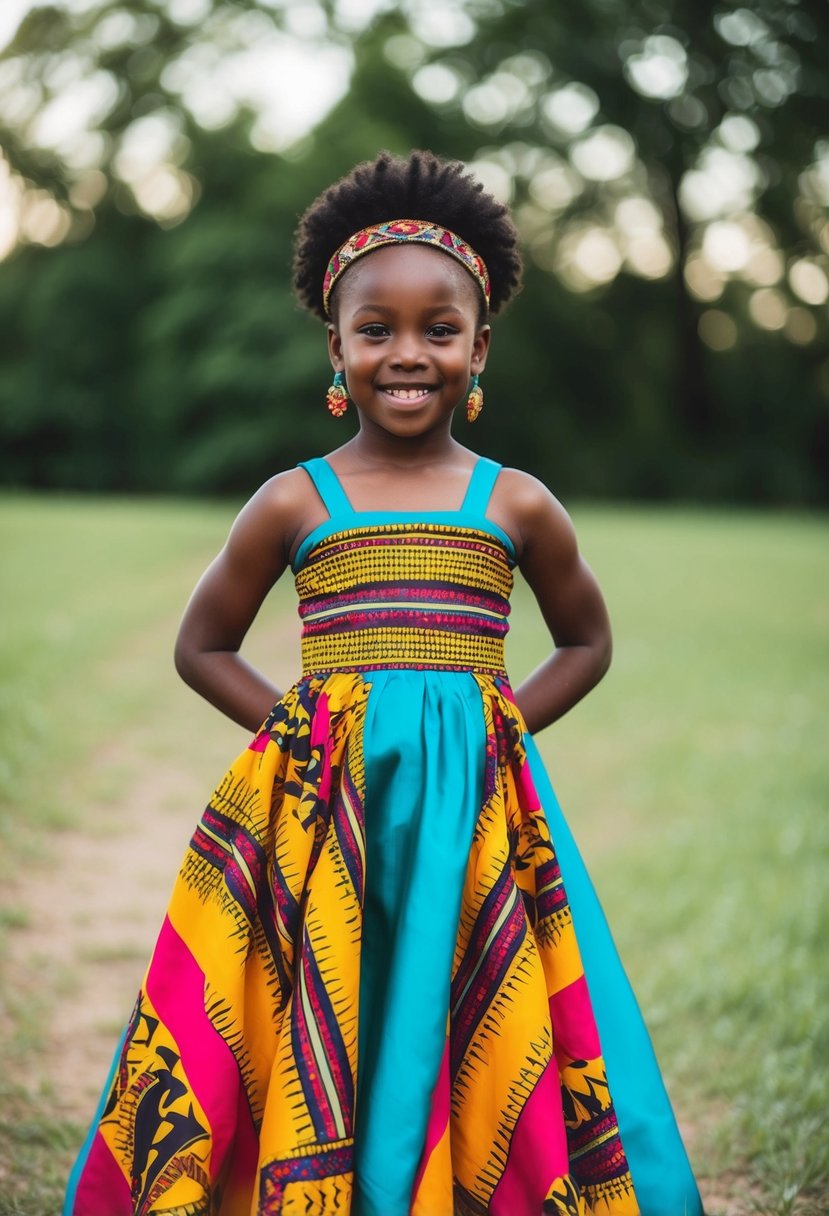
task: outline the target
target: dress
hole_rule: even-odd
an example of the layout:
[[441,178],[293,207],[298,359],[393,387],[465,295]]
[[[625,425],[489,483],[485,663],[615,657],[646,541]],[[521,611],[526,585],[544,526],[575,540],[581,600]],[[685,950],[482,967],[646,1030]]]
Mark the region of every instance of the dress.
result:
[[506,1216],[702,1216],[700,1200],[640,1014],[541,762],[513,700],[502,660],[514,561],[510,539],[485,513],[500,465],[479,459],[460,510],[440,513],[355,513],[326,460],[304,464],[330,515],[301,545],[294,566],[302,625],[303,671],[215,790],[188,848],[152,960],[67,1194],[64,1216]]

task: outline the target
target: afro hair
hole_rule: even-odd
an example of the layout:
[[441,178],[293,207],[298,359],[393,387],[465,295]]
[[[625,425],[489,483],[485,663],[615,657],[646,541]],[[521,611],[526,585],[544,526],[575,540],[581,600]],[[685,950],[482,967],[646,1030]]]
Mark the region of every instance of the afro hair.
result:
[[331,257],[348,238],[363,227],[393,219],[418,219],[434,222],[456,233],[485,260],[491,281],[490,313],[497,313],[520,288],[521,268],[517,232],[507,208],[484,190],[459,161],[445,160],[430,152],[415,150],[403,158],[382,151],[374,161],[361,162],[314,201],[302,216],[296,233],[293,284],[300,303],[323,320],[327,318],[322,296],[323,279]]

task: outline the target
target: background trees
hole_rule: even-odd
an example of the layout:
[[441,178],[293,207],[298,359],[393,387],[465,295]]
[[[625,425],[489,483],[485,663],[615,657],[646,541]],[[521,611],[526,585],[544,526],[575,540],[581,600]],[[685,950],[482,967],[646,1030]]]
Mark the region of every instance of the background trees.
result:
[[[6,216],[15,219],[19,239],[0,267],[0,479],[7,484],[103,489],[213,491],[249,489],[273,471],[334,443],[339,432],[322,407],[328,369],[319,326],[299,312],[289,294],[291,236],[298,215],[314,194],[360,158],[421,145],[462,159],[514,206],[528,255],[524,296],[498,324],[476,444],[500,459],[530,466],[563,494],[817,503],[826,500],[828,458],[829,138],[825,132],[829,81],[823,65],[829,17],[820,0],[761,0],[750,7],[675,0],[589,0],[566,11],[538,0],[460,0],[439,6],[420,0],[382,11],[357,30],[343,4],[235,4],[225,0],[142,1],[32,10],[0,60],[0,137],[6,162]],[[269,74],[292,81],[299,112],[265,102]]]

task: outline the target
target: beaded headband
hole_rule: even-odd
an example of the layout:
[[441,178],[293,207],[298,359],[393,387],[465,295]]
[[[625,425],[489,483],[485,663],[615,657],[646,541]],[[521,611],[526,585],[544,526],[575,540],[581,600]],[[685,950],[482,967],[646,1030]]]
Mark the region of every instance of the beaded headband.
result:
[[361,229],[346,240],[335,253],[328,265],[323,282],[323,303],[325,314],[329,313],[329,299],[334,286],[345,271],[355,260],[377,249],[391,244],[411,242],[432,246],[454,257],[473,277],[483,293],[488,308],[490,297],[490,277],[484,261],[461,237],[444,227],[429,221],[406,219],[399,219],[380,223]]

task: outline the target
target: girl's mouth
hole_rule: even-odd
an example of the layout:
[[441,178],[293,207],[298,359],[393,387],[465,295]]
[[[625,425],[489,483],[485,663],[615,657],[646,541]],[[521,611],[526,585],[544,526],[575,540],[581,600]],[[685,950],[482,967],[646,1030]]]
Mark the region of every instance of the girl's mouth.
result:
[[427,387],[396,387],[390,386],[382,389],[384,394],[402,402],[417,402],[423,399],[430,394],[433,390]]

